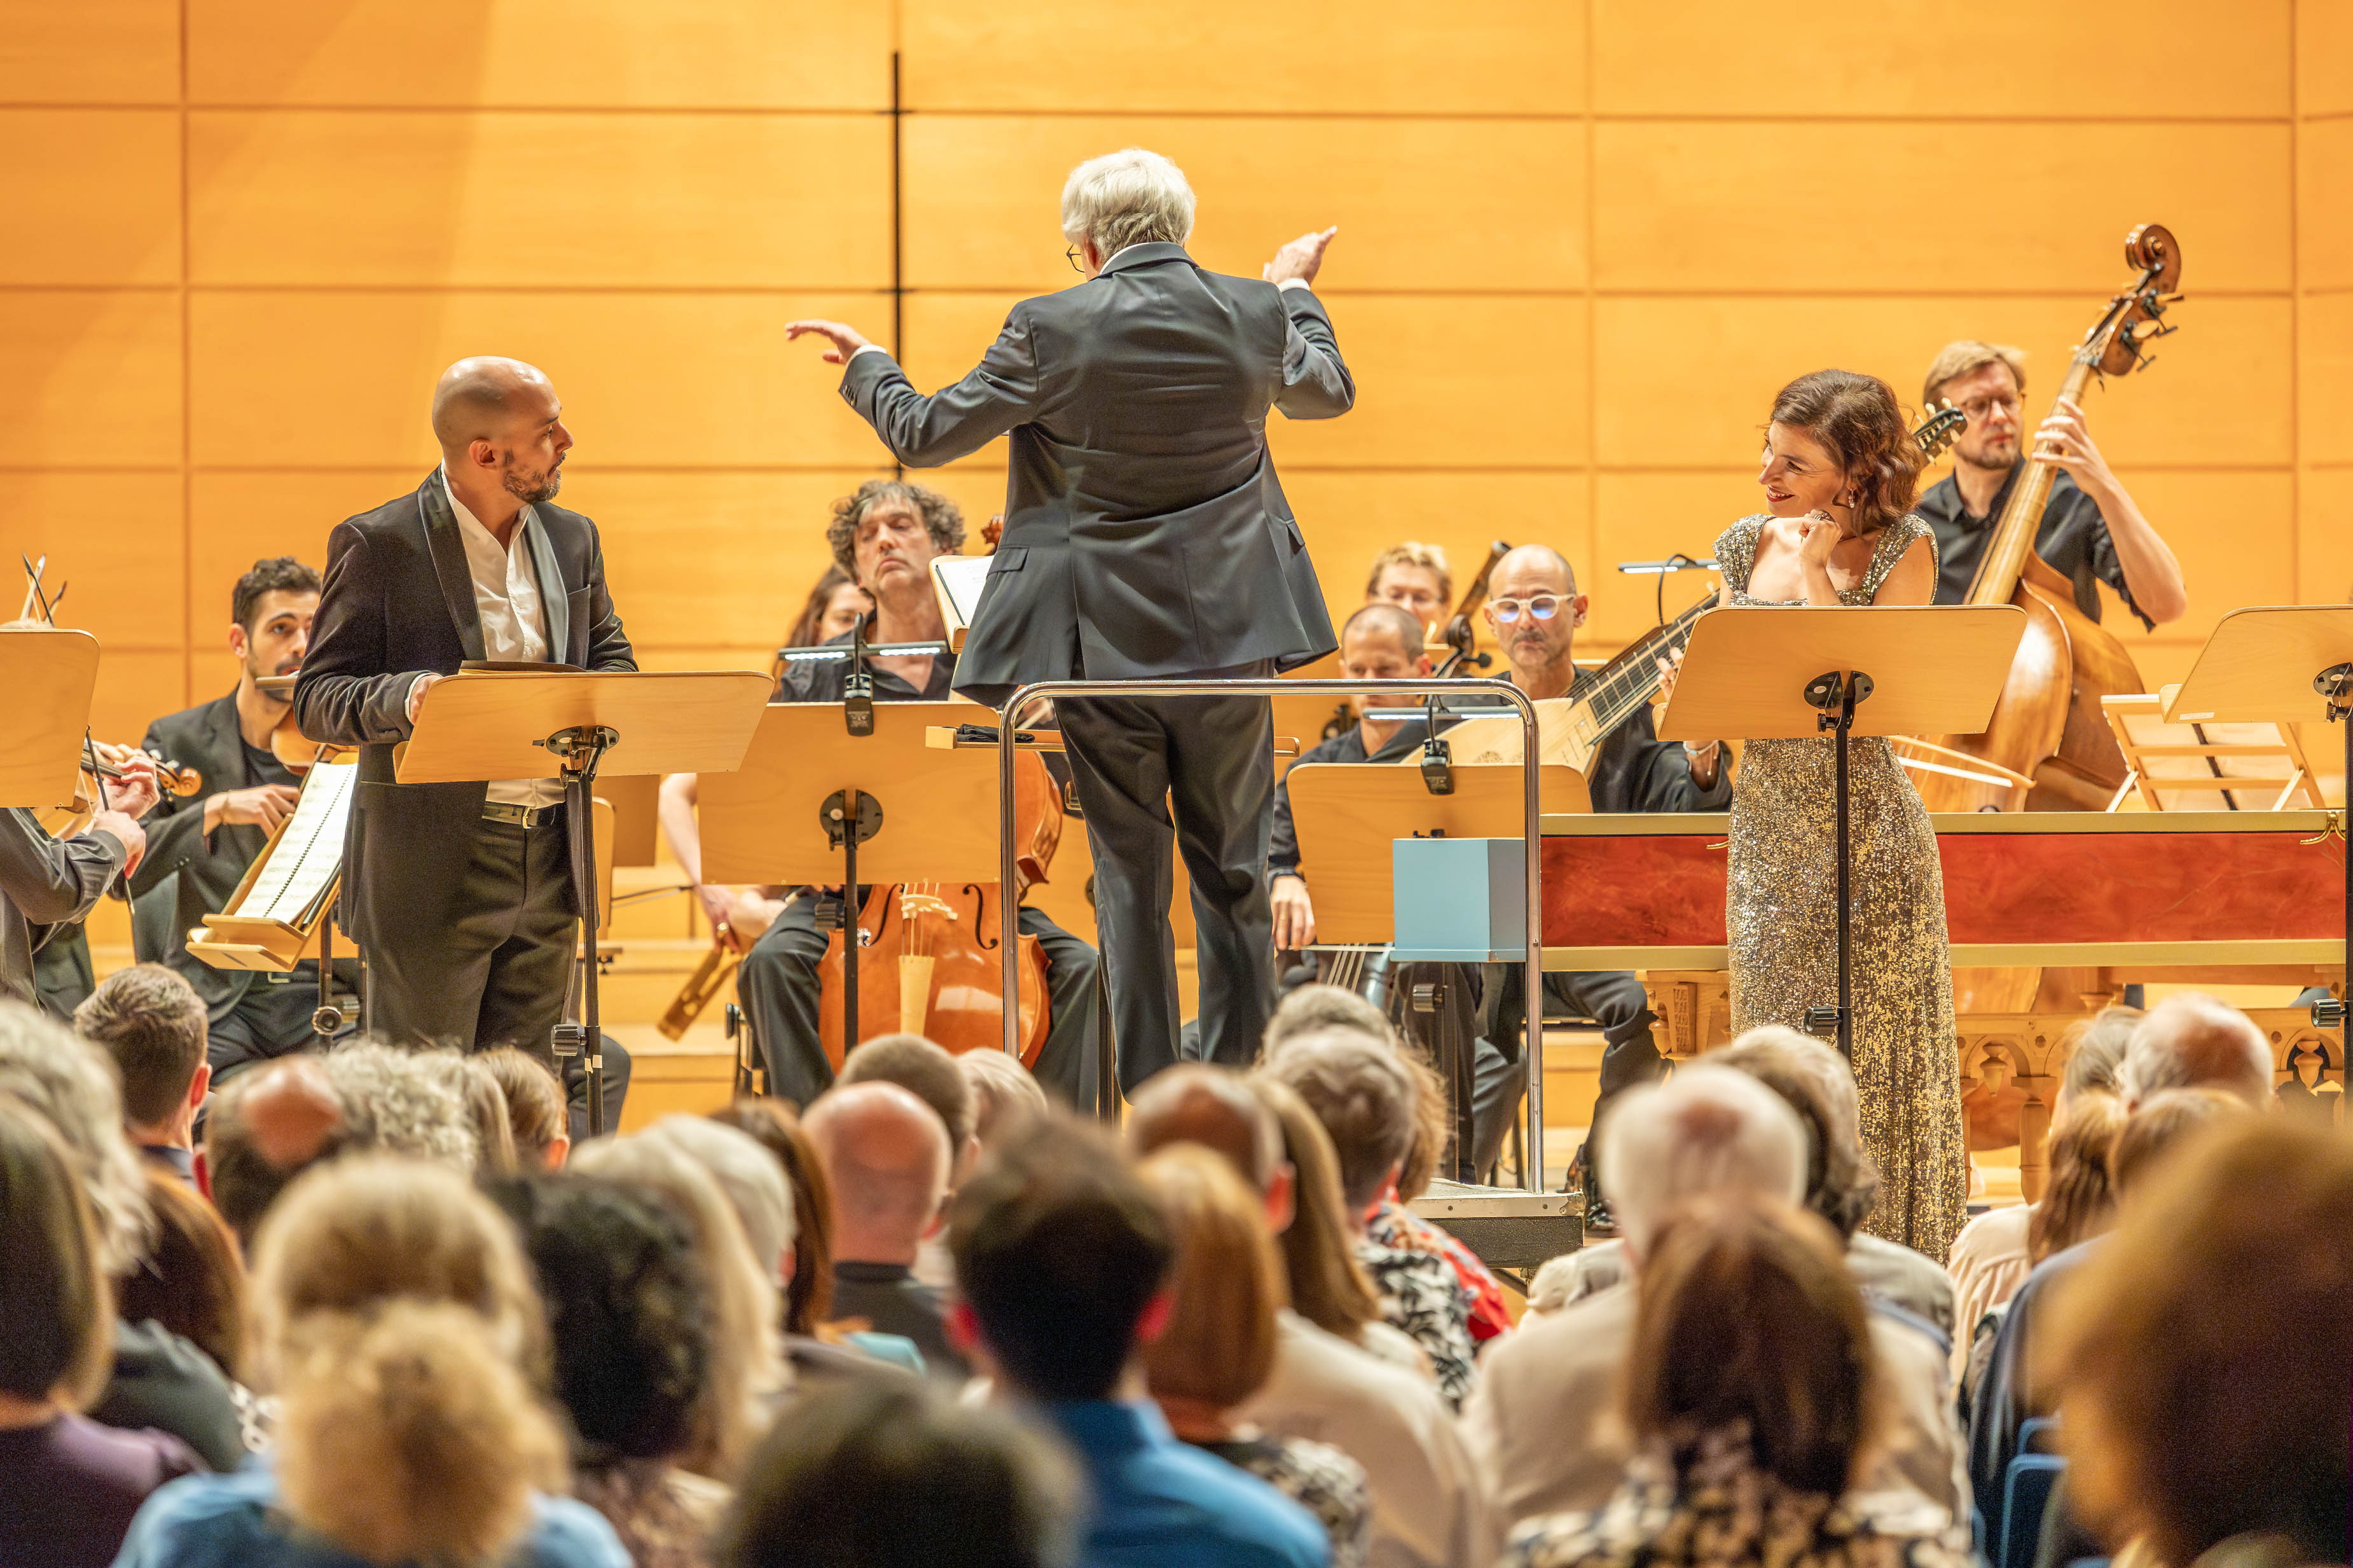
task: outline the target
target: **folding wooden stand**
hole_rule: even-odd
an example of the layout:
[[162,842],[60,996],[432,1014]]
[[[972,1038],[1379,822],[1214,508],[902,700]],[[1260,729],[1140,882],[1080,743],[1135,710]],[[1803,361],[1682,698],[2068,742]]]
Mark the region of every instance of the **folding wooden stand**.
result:
[[[2326,721],[2343,725],[2347,790],[2353,793],[2353,605],[2244,607],[2222,617],[2165,712],[2166,720],[2176,723]],[[2342,997],[2313,1005],[2313,1022],[2316,1027],[2346,1027],[2348,1008]],[[2346,933],[2353,944],[2353,851],[2345,854]],[[2345,812],[2332,813],[2332,831],[2345,843]],[[2347,1040],[2340,1038],[2340,1063]]]
[[589,1134],[605,1131],[597,978],[593,931],[600,907],[591,785],[602,766],[617,775],[687,772],[725,773],[741,763],[772,683],[758,672],[533,672],[464,673],[432,684],[419,700],[414,732],[396,756],[396,776],[403,784],[561,777],[576,900],[588,928],[581,1024],[557,1026],[555,1055],[581,1055],[586,1073]]
[[1729,736],[1756,740],[1833,736],[1838,994],[1835,1008],[1808,1007],[1809,1029],[1834,1034],[1842,1054],[1852,1053],[1849,737],[1980,732],[1991,718],[2028,618],[2016,605],[1992,606],[1745,606],[1716,609],[1697,621],[1671,700],[1658,713],[1657,732],[1662,740],[1700,741]]
[[8,693],[4,718],[0,718],[0,807],[55,808],[73,800],[100,660],[98,639],[82,631],[26,628],[0,631],[0,690]]

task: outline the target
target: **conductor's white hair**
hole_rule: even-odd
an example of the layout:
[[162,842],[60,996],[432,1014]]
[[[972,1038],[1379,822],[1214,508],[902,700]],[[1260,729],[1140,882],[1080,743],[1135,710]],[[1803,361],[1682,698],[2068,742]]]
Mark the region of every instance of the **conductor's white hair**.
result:
[[1194,226],[1195,196],[1180,169],[1165,155],[1133,147],[1084,162],[1071,172],[1060,198],[1063,233],[1071,241],[1090,240],[1105,261],[1126,246],[1150,242],[1184,243]]
[[1704,1194],[1732,1192],[1766,1194],[1795,1205],[1805,1195],[1806,1133],[1787,1103],[1757,1079],[1732,1068],[1695,1063],[1679,1069],[1664,1087],[1629,1089],[1613,1109],[1609,1135],[1600,1153],[1601,1173],[1629,1248],[1638,1257],[1648,1252],[1652,1237],[1676,1203]]

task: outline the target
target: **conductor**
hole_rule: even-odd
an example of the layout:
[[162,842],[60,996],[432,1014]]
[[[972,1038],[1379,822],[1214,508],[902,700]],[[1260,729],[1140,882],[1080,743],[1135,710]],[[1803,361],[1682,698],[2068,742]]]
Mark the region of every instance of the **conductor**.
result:
[[[1262,678],[1322,658],[1336,642],[1300,531],[1274,472],[1264,434],[1270,406],[1293,418],[1334,418],[1353,405],[1354,387],[1313,284],[1333,229],[1284,245],[1256,281],[1208,272],[1187,254],[1196,199],[1169,159],[1133,147],[1079,165],[1061,194],[1062,227],[1081,285],[1017,304],[977,369],[934,395],[918,395],[891,354],[838,321],[794,321],[787,331],[828,339],[826,362],[846,365],[840,392],[904,465],[945,465],[1010,432],[1006,525],[954,676],[957,692],[997,706],[1022,683],[1061,679]],[[1262,697],[1216,697],[1060,700],[1060,720],[1093,850],[1100,945],[1108,973],[1121,1085],[1127,1091],[1176,1059],[1179,1016],[1171,927],[1172,847],[1183,855],[1194,891],[1204,1055],[1240,1066],[1253,1059],[1274,998],[1266,867],[1273,795],[1271,702]]]

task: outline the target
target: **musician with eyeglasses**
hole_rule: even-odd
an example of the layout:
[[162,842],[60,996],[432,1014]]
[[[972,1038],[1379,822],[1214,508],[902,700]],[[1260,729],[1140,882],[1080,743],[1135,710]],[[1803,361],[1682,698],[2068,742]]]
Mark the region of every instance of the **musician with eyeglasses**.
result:
[[[2062,398],[2033,436],[2059,468],[2035,541],[2036,554],[2073,585],[2076,606],[2094,622],[2102,616],[2097,584],[2106,583],[2149,628],[2179,618],[2188,606],[2180,564],[2114,474],[2085,427],[2084,410],[2071,399]],[[1934,358],[1925,378],[1924,403],[1951,402],[1968,416],[1968,425],[1955,447],[1955,471],[1922,494],[1914,510],[1934,530],[1940,568],[1934,603],[1964,603],[1997,524],[2025,467],[2022,437],[2023,350],[1965,339],[1948,344]]]
[[[1482,614],[1505,658],[1508,679],[1535,700],[1581,697],[1592,677],[1572,662],[1576,631],[1587,622],[1590,605],[1567,559],[1548,545],[1530,544],[1513,549],[1494,566]],[[1644,705],[1606,734],[1594,752],[1586,774],[1592,810],[1598,813],[1725,811],[1731,802],[1731,782],[1721,742],[1695,745],[1658,741],[1650,708]],[[1597,1101],[1580,1154],[1588,1226],[1606,1229],[1610,1222],[1595,1158],[1608,1106],[1624,1089],[1658,1078],[1662,1066],[1642,984],[1631,972],[1547,973],[1543,979],[1546,1016],[1591,1018],[1602,1027],[1605,1044]],[[1474,1068],[1474,1161],[1480,1173],[1491,1166],[1516,1113],[1526,1079],[1519,1060],[1525,1002],[1521,965],[1486,965]]]

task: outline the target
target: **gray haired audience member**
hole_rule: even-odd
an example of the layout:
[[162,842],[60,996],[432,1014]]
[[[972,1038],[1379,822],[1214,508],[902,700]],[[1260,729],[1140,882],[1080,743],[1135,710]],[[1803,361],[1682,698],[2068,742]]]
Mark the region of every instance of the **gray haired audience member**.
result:
[[995,1409],[961,1406],[911,1379],[846,1381],[804,1398],[754,1454],[715,1552],[722,1568],[792,1568],[821,1563],[828,1568],[891,1568],[953,1563],[969,1568],[1065,1568],[1076,1560],[1082,1491],[1074,1469],[1058,1444],[1035,1428]]
[[970,1089],[975,1111],[974,1135],[984,1150],[997,1145],[1046,1116],[1051,1105],[1042,1087],[1017,1058],[1000,1050],[983,1048],[963,1052],[954,1058]]
[[2258,1110],[2269,1109],[2274,1100],[2274,1065],[2270,1044],[2261,1029],[2240,1010],[2204,994],[2182,994],[2165,999],[2148,1012],[2133,1031],[2119,1077],[2128,1108],[2136,1110],[2150,1097],[2168,1089],[2204,1086],[2235,1094]]
[[462,1061],[453,1051],[423,1052],[372,1040],[359,1040],[340,1046],[321,1058],[343,1104],[355,1144],[440,1163],[470,1174],[480,1165],[483,1151]]
[[182,975],[162,964],[137,964],[109,974],[74,1011],[75,1032],[102,1047],[115,1062],[121,1081],[124,1119],[130,1137],[142,1156],[167,1168],[184,1181],[193,1182],[194,1124],[210,1086],[211,1070],[206,1059],[208,1016],[206,1006]]
[[639,1135],[672,1144],[711,1173],[735,1211],[757,1263],[777,1281],[779,1291],[788,1287],[792,1279],[796,1223],[791,1189],[778,1163],[758,1141],[742,1131],[701,1117],[676,1114],[659,1119]]
[[206,1123],[205,1160],[210,1199],[249,1254],[261,1220],[293,1179],[312,1164],[362,1143],[359,1131],[346,1113],[343,1100],[323,1061],[307,1055],[283,1058],[239,1073],[215,1096]]
[[[1805,1196],[1809,1153],[1803,1124],[1783,1098],[1746,1073],[1704,1061],[1682,1068],[1663,1087],[1638,1086],[1613,1107],[1610,1136],[1602,1149],[1603,1180],[1616,1205],[1625,1251],[1638,1276],[1553,1313],[1533,1314],[1488,1352],[1479,1388],[1464,1412],[1464,1436],[1475,1458],[1482,1461],[1506,1531],[1533,1517],[1600,1508],[1620,1482],[1631,1452],[1618,1415],[1618,1393],[1641,1320],[1639,1281],[1653,1237],[1678,1205],[1698,1196],[1750,1194],[1796,1205]],[[1873,1311],[1869,1328],[1883,1395],[1884,1441],[1864,1480],[1873,1488],[1909,1487],[1951,1515],[1968,1512],[1945,1346],[1910,1323]]]

